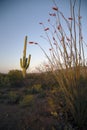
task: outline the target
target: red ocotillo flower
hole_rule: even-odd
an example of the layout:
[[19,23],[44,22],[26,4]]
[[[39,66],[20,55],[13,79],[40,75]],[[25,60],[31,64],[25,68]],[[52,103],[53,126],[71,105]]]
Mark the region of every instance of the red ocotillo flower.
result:
[[53,37],[54,42],[55,40],[55,38]]
[[58,11],[58,8],[56,7],[51,8],[56,11]]
[[78,19],[82,19],[82,16],[78,16]]
[[30,44],[34,44],[34,42],[27,42]]
[[52,48],[49,48],[49,51],[52,51]]
[[73,20],[73,18],[71,17],[67,18],[70,20]]
[[48,22],[50,22],[50,19],[48,19]]
[[56,30],[53,32],[56,33]]
[[59,31],[61,29],[61,25],[59,24],[57,28],[58,28]]
[[43,24],[41,21],[39,24]]
[[54,13],[49,13],[50,16],[56,16],[56,14]]
[[53,12],[52,16],[56,16],[55,12],[54,14]]
[[39,43],[33,42],[32,41],[27,43],[32,44],[36,44],[37,45]]
[[35,45],[39,44],[35,42],[34,44],[37,44]]
[[49,13],[50,16],[52,16],[52,13]]
[[67,41],[71,41],[67,36],[66,40],[67,38]]
[[49,29],[50,28],[45,28],[44,31],[48,31]]

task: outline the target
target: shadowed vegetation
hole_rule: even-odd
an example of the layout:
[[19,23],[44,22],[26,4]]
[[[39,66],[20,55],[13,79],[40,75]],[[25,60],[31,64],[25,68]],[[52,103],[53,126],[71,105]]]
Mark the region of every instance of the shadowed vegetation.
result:
[[[17,130],[28,130],[26,129],[38,130],[42,129],[49,130],[54,130],[52,129],[59,130],[69,130],[67,129],[74,130],[79,130],[79,122],[82,122],[81,127],[82,129],[86,130],[87,125],[85,121],[87,118],[86,110],[87,104],[87,98],[86,94],[87,90],[87,80],[85,77],[84,79],[84,74],[80,76],[80,78],[78,81],[78,86],[79,93],[78,97],[76,92],[76,97],[73,97],[73,106],[76,108],[72,109],[73,114],[72,112],[71,114],[70,105],[68,101],[67,103],[66,103],[65,95],[64,94],[56,80],[53,75],[52,72],[46,72],[42,73],[30,74],[28,76],[28,73],[25,79],[18,78],[21,76],[16,77],[19,81],[17,85],[17,86],[12,85],[9,80],[9,82],[10,86],[8,88],[5,84],[4,88],[2,85],[0,88],[0,129],[7,129],[12,130],[10,129]],[[1,74],[1,77],[7,78],[9,79],[9,73],[5,75]],[[69,89],[70,93],[72,92],[73,94],[73,91]],[[20,72],[16,70],[16,74]],[[82,128],[82,127],[83,122],[84,123],[84,127]],[[15,71],[14,69],[13,74],[14,76]],[[15,79],[14,81],[13,85],[15,83]],[[22,83],[21,85],[21,81],[22,79]],[[75,118],[73,118],[74,116],[75,114]],[[77,92],[76,90],[74,91]],[[71,115],[74,114],[73,116]]]

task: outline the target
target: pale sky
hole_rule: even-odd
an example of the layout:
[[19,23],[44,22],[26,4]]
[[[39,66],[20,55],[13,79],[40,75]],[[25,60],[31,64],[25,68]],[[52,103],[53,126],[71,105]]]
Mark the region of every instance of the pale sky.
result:
[[[46,24],[47,26],[47,21],[49,18],[49,13],[52,12],[52,8],[54,5],[52,0],[0,0],[0,72],[5,73],[6,73],[10,70],[15,69],[21,69],[20,66],[20,58],[22,58],[23,49],[24,43],[24,38],[27,34],[28,38],[28,42],[31,41],[35,41],[41,44],[42,47],[48,51],[49,49],[48,45],[46,44],[45,40],[40,37],[42,35],[44,35],[44,32],[39,23],[40,22],[42,22]],[[28,69],[28,73],[30,71],[34,71],[37,66],[42,63],[46,60],[46,58],[42,51],[37,46],[28,44],[27,47],[27,58],[30,53],[32,57],[31,59],[30,68]],[[83,30],[84,38],[86,41],[87,33],[87,0],[82,0],[81,12],[82,14]],[[68,17],[69,11],[69,0],[55,0],[60,10]]]

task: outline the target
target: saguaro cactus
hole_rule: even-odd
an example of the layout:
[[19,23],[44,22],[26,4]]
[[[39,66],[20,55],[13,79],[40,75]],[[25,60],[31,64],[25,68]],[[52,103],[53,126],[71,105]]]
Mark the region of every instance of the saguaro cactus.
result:
[[26,58],[26,54],[27,42],[27,36],[25,36],[24,47],[23,54],[23,58],[20,58],[20,65],[22,69],[23,77],[27,76],[26,75],[26,71],[29,66],[31,57],[31,56],[30,54],[28,58]]

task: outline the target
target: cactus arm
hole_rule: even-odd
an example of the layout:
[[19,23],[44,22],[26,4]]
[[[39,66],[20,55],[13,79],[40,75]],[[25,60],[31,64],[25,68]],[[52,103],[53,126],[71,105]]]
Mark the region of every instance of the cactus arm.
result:
[[21,68],[25,68],[26,67],[26,63],[25,58],[21,59],[23,58],[20,59],[20,64]]
[[22,59],[21,57],[20,59],[20,64],[21,68],[23,68]]
[[23,56],[23,66],[25,69],[26,66],[26,62],[27,64],[26,60],[25,56],[24,58]]
[[30,54],[27,61],[26,70],[28,68],[30,63],[31,57],[31,56]]
[[30,64],[31,56],[32,55],[29,55],[28,60],[28,66]]

